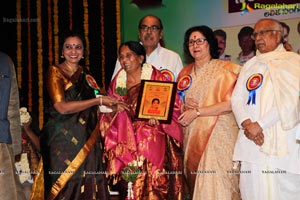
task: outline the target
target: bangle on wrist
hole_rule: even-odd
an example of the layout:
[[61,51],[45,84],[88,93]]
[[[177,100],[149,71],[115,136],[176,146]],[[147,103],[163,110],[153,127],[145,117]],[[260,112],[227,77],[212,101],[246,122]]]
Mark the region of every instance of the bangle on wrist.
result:
[[199,117],[201,114],[197,106],[195,109],[197,117]]
[[102,106],[102,102],[103,104],[102,100],[102,96],[99,97],[100,106]]

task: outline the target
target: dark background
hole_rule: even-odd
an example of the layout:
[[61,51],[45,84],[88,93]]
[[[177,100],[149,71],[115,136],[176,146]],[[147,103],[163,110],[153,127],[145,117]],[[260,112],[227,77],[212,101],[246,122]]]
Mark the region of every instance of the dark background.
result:
[[[8,54],[14,62],[17,74],[22,80],[18,82],[20,89],[20,93],[22,96],[22,105],[29,108],[27,109],[39,118],[39,127],[42,128],[44,121],[44,117],[47,112],[47,101],[48,99],[43,80],[38,78],[38,71],[42,70],[44,78],[48,67],[56,63],[57,55],[61,53],[55,51],[60,48],[55,46],[54,39],[70,28],[77,29],[88,32],[89,49],[83,64],[89,69],[101,88],[105,91],[109,85],[117,57],[117,20],[118,14],[116,11],[117,6],[116,1],[98,0],[100,1],[90,0],[87,1],[88,9],[88,30],[84,26],[84,5],[83,0],[46,0],[41,1],[41,16],[37,16],[37,4],[38,0],[27,0],[29,1],[20,0],[21,4],[21,30],[17,30],[17,20],[16,10],[17,0],[2,2],[0,9],[0,50]],[[21,33],[21,58],[17,58],[17,32]],[[38,50],[38,28],[41,28],[42,48]],[[58,34],[53,29],[54,17],[58,17]],[[55,15],[53,4],[57,1],[58,13]],[[38,51],[42,52],[42,64],[39,64]],[[43,87],[43,97],[39,96],[39,89]],[[37,27],[37,20],[41,20],[42,27]],[[24,22],[25,19],[33,20],[31,23]],[[49,18],[49,8],[51,12],[50,19]],[[70,19],[70,11],[72,14],[72,19]],[[48,39],[50,35],[53,39]],[[48,28],[52,25],[52,29]]]

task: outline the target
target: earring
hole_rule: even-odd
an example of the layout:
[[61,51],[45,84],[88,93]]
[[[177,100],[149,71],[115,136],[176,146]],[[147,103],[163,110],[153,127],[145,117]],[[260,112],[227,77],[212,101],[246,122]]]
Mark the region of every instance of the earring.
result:
[[82,56],[81,59],[84,59],[84,56]]
[[64,55],[63,54],[59,57],[64,58]]

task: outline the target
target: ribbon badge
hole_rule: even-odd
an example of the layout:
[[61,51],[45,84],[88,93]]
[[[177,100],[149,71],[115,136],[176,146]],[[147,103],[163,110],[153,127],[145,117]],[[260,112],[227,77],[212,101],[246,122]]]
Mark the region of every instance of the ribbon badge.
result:
[[89,86],[94,89],[95,96],[96,94],[97,96],[100,92],[100,89],[97,83],[93,77],[91,75],[87,74],[86,76],[86,80]]
[[165,78],[166,76],[166,80],[172,82],[176,81],[175,80],[175,77],[173,72],[167,69],[162,69],[161,72],[162,73]]
[[256,90],[262,85],[263,79],[263,75],[259,73],[255,74],[254,74],[249,77],[246,84],[246,87],[249,92],[247,104],[248,105],[252,104],[256,104]]
[[184,76],[179,80],[177,85],[178,93],[180,97],[180,98],[183,102],[185,101],[184,96],[185,96],[185,92],[192,84],[192,79],[191,75],[187,75],[185,76]]

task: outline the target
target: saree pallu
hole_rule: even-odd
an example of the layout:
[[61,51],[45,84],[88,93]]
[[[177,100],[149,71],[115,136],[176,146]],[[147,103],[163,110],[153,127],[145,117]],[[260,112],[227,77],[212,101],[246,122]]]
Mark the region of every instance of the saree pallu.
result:
[[[72,114],[60,114],[51,105],[49,119],[42,132],[41,139],[41,143],[44,173],[45,199],[68,199],[72,200],[91,199],[109,199],[109,195],[106,180],[105,167],[102,161],[102,143],[99,131],[97,112],[98,107],[95,106],[80,112]],[[93,89],[89,87],[85,77],[85,71],[79,75],[78,81],[73,83],[74,84],[65,91],[65,101],[76,101],[89,99],[95,97]]]
[[[238,128],[232,112],[217,116],[201,116],[195,119],[191,124],[184,128],[185,137],[184,142],[185,157],[184,158],[185,173],[190,195],[196,200],[200,199],[213,200],[221,199],[224,200],[239,199],[238,178],[238,173],[232,173],[233,165],[232,158],[234,146],[237,138]],[[207,64],[195,70],[193,63],[185,67],[179,75],[179,77],[190,74],[192,77],[192,84],[186,92],[186,98],[191,98],[199,100],[199,107],[203,107],[212,105],[230,100],[240,67],[232,63],[213,59]]]
[[[126,111],[118,112],[112,117],[109,115],[103,115],[101,119],[101,128],[105,135],[105,144],[106,154],[108,161],[108,173],[112,176],[119,176],[122,170],[129,162],[142,157],[143,164],[138,168],[142,173],[138,173],[137,177],[133,184],[134,199],[152,199],[156,200],[171,199],[183,199],[183,170],[182,130],[180,125],[176,122],[180,112],[180,105],[179,96],[176,97],[172,120],[171,124],[161,124],[157,126],[150,126],[147,121],[142,121],[135,119],[134,114],[136,106],[138,94],[140,90],[140,84],[136,85],[129,89],[126,96],[120,96],[115,93],[115,89],[117,74],[115,78],[112,82],[109,89],[109,95],[113,96],[129,104],[134,109],[130,112]],[[160,72],[153,68],[152,73],[151,80],[165,80]],[[125,191],[126,185],[123,180],[119,179],[123,186],[121,190],[121,198],[125,196],[122,191]]]

